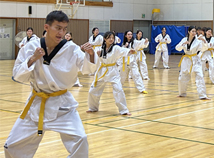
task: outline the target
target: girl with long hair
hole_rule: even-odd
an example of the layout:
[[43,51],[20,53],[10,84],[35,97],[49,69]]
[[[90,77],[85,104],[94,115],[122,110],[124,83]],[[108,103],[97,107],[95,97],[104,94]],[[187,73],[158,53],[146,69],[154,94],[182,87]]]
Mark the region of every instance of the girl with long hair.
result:
[[106,84],[107,83],[111,83],[111,84],[113,88],[113,93],[115,101],[121,115],[131,115],[128,110],[124,92],[120,80],[120,75],[117,68],[116,63],[119,58],[125,56],[129,55],[131,53],[135,53],[135,51],[126,48],[122,48],[114,43],[115,38],[115,34],[114,33],[109,31],[104,34],[104,42],[103,42],[101,51],[98,51],[98,55],[101,63],[99,68],[98,68],[93,82],[89,91],[88,102],[89,110],[86,112],[97,112],[99,109],[99,101]]
[[[130,57],[125,57],[121,58],[117,64],[119,65],[119,69],[121,78],[121,83],[124,84],[125,80],[126,80],[129,73],[131,71],[134,82],[136,87],[141,93],[146,94],[148,93],[145,89],[142,78],[139,72],[139,69],[137,63],[137,53],[135,54],[130,55]],[[124,37],[123,43],[123,47],[133,49],[137,52],[139,50],[147,45],[148,45],[148,39],[146,40],[142,40],[138,41],[134,40],[132,31],[130,30],[129,30],[125,32]]]
[[184,49],[185,55],[182,56],[182,57],[179,64],[179,68],[181,65],[181,68],[178,80],[179,97],[184,97],[188,94],[186,94],[187,88],[188,83],[191,77],[191,72],[194,72],[195,74],[195,80],[199,97],[201,99],[209,99],[206,94],[206,89],[205,82],[203,77],[202,66],[201,60],[198,54],[201,50],[203,52],[204,47],[203,46],[204,42],[201,42],[196,36],[196,29],[194,26],[190,26],[188,30],[188,35],[182,39],[180,43],[176,46],[176,50],[180,51]]

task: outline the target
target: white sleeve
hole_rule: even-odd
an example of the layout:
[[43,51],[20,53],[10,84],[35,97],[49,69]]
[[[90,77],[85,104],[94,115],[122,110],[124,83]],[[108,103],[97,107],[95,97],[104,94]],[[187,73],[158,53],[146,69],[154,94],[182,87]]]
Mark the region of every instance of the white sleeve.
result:
[[98,53],[94,53],[94,63],[91,63],[90,60],[90,55],[87,53],[82,52],[79,46],[78,45],[74,51],[78,54],[78,58],[76,62],[76,64],[80,71],[82,71],[82,74],[87,74],[94,73],[96,71],[99,64],[99,58],[97,54]]
[[119,59],[121,57],[128,56],[128,55],[130,51],[130,49],[128,48],[126,48],[118,46],[114,46],[115,48],[115,53],[114,51],[115,57],[115,58]]
[[143,42],[143,47],[141,48],[147,48],[149,44],[149,40],[146,44],[145,41],[145,39],[140,40]]
[[157,44],[159,39],[160,41],[159,37],[160,39],[160,35],[158,35],[155,39],[155,41]]
[[169,35],[167,35],[167,39],[166,43],[169,44],[171,43],[171,39]]
[[20,82],[29,82],[33,71],[35,66],[35,61],[28,69],[28,62],[32,55],[28,55],[26,54],[30,54],[26,52],[26,47],[22,47],[24,48],[21,48],[19,52],[16,60],[14,66],[13,71],[13,75],[14,79]]
[[199,51],[203,52],[207,50],[208,50],[209,46],[207,45],[210,45],[206,42],[205,44],[204,41],[201,41],[200,43],[201,47],[200,45],[200,50]]
[[139,41],[137,40],[134,41],[134,48],[137,52],[140,48],[145,48],[146,44],[145,46],[145,39],[143,39]]
[[93,40],[93,36],[90,37],[89,42],[91,45],[102,45],[103,41],[103,36],[99,35],[95,38],[94,42]]
[[178,51],[181,51],[185,48],[183,47],[187,44],[183,45],[183,44],[186,40],[186,38],[184,38],[179,42],[180,43],[176,45],[175,49]]
[[19,44],[19,48],[21,48],[22,44],[25,44],[26,38],[27,37],[23,38],[21,42]]

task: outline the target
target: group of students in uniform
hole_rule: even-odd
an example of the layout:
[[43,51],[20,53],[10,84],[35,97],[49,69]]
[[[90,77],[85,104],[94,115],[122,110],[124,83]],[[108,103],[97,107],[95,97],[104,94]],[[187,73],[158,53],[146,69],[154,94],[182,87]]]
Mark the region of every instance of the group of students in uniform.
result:
[[[112,84],[115,102],[121,115],[131,115],[127,107],[124,90],[122,86],[127,78],[130,72],[136,87],[141,93],[148,94],[142,80],[149,80],[145,54],[142,50],[149,46],[149,40],[142,38],[143,32],[139,30],[136,35],[136,39],[134,39],[132,31],[126,31],[124,36],[122,48],[115,43],[120,43],[120,39],[116,36],[114,32],[108,31],[103,36],[99,35],[99,29],[95,27],[92,31],[93,35],[90,37],[88,42],[80,46],[76,45],[72,40],[72,35],[70,32],[66,33],[69,20],[66,14],[61,11],[53,11],[47,15],[45,26],[44,38],[37,38],[32,41],[33,37],[27,37],[28,42],[22,45],[14,65],[13,72],[14,79],[20,82],[29,82],[33,90],[30,94],[23,111],[17,120],[4,146],[6,158],[30,158],[34,155],[45,131],[50,130],[59,132],[64,145],[69,153],[68,158],[88,158],[88,147],[87,138],[79,115],[76,110],[78,103],[67,89],[71,88],[77,81],[78,72],[80,71],[84,74],[94,74],[94,79],[89,90],[88,99],[88,104],[89,108],[86,112],[95,112],[99,111],[99,104],[100,98],[107,82]],[[212,56],[213,39],[206,30],[206,37],[196,37],[196,28],[191,26],[188,31],[188,36],[182,39],[176,47],[179,51],[184,50],[185,54],[182,58],[180,63],[181,69],[179,77],[179,97],[186,96],[187,84],[190,79],[190,72],[196,72],[196,84],[200,99],[209,99],[206,95],[205,83],[203,78],[202,65],[202,59],[208,60],[209,64],[213,63],[209,57],[205,58],[207,56]],[[159,42],[155,56],[155,62],[153,68],[157,68],[162,52],[163,66],[169,70],[167,45],[171,40],[164,27],[161,34],[156,37],[155,41]],[[212,65],[208,69],[212,69]]]

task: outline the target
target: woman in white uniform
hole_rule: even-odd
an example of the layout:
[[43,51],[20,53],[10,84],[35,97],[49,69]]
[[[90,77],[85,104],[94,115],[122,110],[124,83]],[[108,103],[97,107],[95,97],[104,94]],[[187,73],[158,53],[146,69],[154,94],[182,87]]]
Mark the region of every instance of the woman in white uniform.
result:
[[23,39],[19,44],[19,48],[21,48],[29,42],[34,40],[39,38],[34,34],[33,33],[33,29],[34,28],[30,27],[29,28],[28,27],[26,31],[27,35],[27,36],[23,38]]
[[[132,75],[132,77],[134,81],[136,87],[139,91],[141,93],[146,94],[148,93],[145,88],[142,78],[139,72],[139,69],[137,63],[137,53],[135,54],[133,54],[128,57],[119,58],[121,59],[116,63],[119,65],[119,69],[121,78],[121,83],[124,84],[124,83],[127,78],[130,71],[131,71]],[[134,41],[133,35],[132,31],[128,30],[129,31],[126,31],[124,35],[123,46],[125,48],[134,49],[136,52],[147,45],[148,45],[148,40],[146,40]]]
[[118,108],[121,115],[131,115],[127,107],[125,96],[120,79],[120,75],[118,71],[116,63],[119,58],[125,56],[126,56],[130,53],[135,53],[135,51],[126,48],[122,48],[114,43],[115,38],[115,34],[112,32],[106,32],[104,35],[104,42],[102,46],[102,50],[98,52],[100,58],[101,64],[96,73],[95,76],[94,80],[89,91],[88,102],[89,110],[86,112],[97,112],[99,109],[99,104],[100,98],[105,87],[106,83],[111,83],[113,88],[113,93],[115,101],[115,102]]
[[181,68],[178,80],[179,97],[184,97],[188,94],[186,94],[187,88],[188,83],[191,77],[191,72],[194,72],[195,74],[195,80],[199,97],[201,99],[209,99],[206,94],[206,88],[203,76],[201,59],[200,58],[198,54],[201,51],[203,51],[203,44],[206,44],[200,40],[196,37],[196,30],[194,26],[190,26],[188,30],[188,36],[183,38],[180,43],[176,46],[176,50],[180,51],[184,49],[185,55],[183,55],[180,61],[179,66],[181,66]]
[[[68,41],[69,41],[73,42],[72,35],[72,33],[71,32],[67,32],[65,35],[65,39]],[[84,85],[81,85],[78,77],[77,76],[77,80],[73,86],[76,87],[81,87]]]
[[[148,47],[149,43],[150,42],[147,42],[147,44],[142,46],[138,51],[137,49],[137,63],[139,66],[142,77],[145,80],[149,80],[148,74],[148,70],[146,62],[146,56],[143,50],[143,49]],[[143,32],[140,30],[139,29],[136,33],[136,37],[135,41],[147,41],[149,40],[146,38],[147,39],[143,39]]]
[[155,39],[155,42],[158,43],[160,43],[156,46],[155,59],[155,60],[153,68],[157,68],[158,67],[161,56],[162,51],[163,52],[162,57],[163,61],[163,65],[165,69],[170,69],[170,67],[168,65],[169,57],[168,53],[168,49],[167,44],[170,44],[171,43],[171,39],[169,35],[167,34],[166,33],[166,29],[164,26],[162,29],[162,33],[158,35]]
[[92,29],[92,33],[93,35],[89,38],[89,42],[92,46],[95,52],[97,52],[98,49],[99,51],[101,47],[103,42],[103,36],[101,35],[99,35],[99,29],[96,27]]
[[212,37],[212,30],[211,28],[207,28],[206,32],[205,33],[205,39],[207,43],[207,49],[203,52],[201,52],[201,57],[200,57],[202,61],[202,68],[203,74],[205,73],[206,65],[207,61],[209,65],[208,67],[209,67],[208,71],[209,73],[209,77],[212,83],[214,83],[214,61],[213,57],[214,43],[214,37]]

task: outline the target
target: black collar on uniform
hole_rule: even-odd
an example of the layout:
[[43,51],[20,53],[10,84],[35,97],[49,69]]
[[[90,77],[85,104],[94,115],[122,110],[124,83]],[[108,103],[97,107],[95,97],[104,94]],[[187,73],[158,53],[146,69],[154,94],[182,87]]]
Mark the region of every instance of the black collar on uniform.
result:
[[207,42],[210,43],[211,37],[209,38],[205,37]]
[[[194,36],[190,44],[187,44],[187,50],[189,51],[192,44],[196,37]],[[187,38],[187,42],[189,39],[190,38]]]
[[166,33],[163,37],[163,32],[162,34],[163,40],[165,38],[167,34]]
[[34,36],[28,37],[27,35],[27,42],[31,41],[29,40]]
[[61,40],[61,42],[56,46],[52,52],[48,55],[45,42],[45,38],[41,38],[40,40],[41,46],[44,50],[45,51],[45,55],[43,56],[44,62],[43,60],[43,64],[50,65],[51,60],[58,52],[63,46],[67,41],[66,39]]

